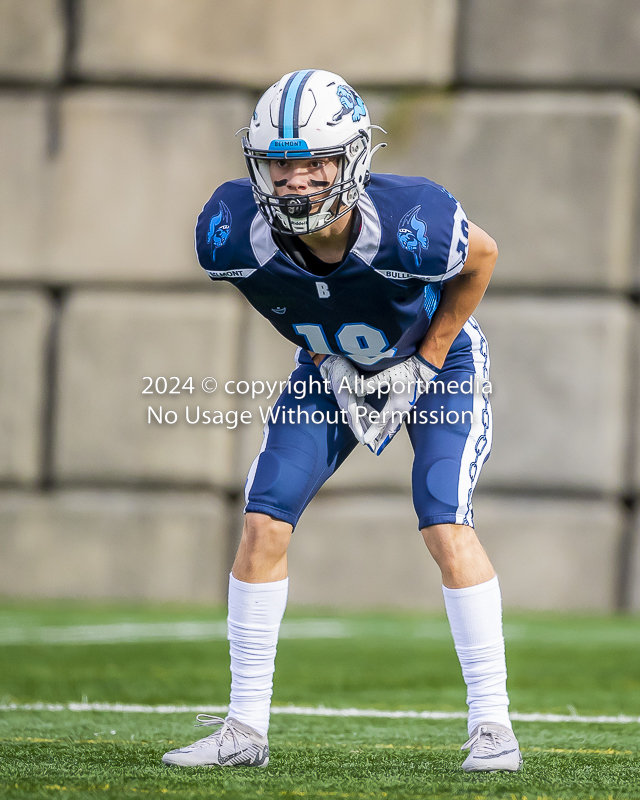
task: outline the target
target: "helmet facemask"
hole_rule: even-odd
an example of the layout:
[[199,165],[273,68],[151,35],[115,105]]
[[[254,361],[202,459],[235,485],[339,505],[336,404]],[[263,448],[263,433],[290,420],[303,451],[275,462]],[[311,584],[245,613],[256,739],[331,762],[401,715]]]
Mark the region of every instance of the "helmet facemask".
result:
[[[245,136],[242,141],[244,153],[253,189],[254,198],[262,215],[272,229],[284,235],[305,235],[325,228],[350,211],[355,205],[367,181],[370,156],[370,137],[367,131],[360,130],[347,143],[336,146],[309,150],[304,153],[289,151],[278,153],[253,148]],[[276,195],[270,172],[269,162],[275,160],[310,160],[322,158],[337,158],[338,170],[333,184],[329,187],[307,194]]]

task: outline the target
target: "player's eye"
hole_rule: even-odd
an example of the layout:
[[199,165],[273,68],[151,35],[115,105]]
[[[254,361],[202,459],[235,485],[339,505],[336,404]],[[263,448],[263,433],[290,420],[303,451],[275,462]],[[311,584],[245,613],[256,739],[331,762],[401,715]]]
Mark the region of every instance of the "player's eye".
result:
[[318,169],[322,168],[327,165],[325,164],[328,163],[324,160],[315,160],[311,162],[311,167],[314,169]]

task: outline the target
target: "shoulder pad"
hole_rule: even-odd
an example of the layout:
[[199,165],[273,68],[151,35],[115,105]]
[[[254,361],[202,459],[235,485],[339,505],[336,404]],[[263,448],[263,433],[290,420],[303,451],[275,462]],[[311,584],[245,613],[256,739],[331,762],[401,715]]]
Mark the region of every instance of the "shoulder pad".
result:
[[251,248],[247,247],[249,230],[251,222],[257,211],[248,179],[243,179],[222,184],[206,204],[198,218],[195,233],[195,244],[198,261],[212,279],[221,279],[232,280],[247,277],[255,271],[256,265],[251,263]]
[[437,282],[450,279],[461,270],[466,259],[468,244],[468,222],[462,207],[445,188],[426,179],[400,177],[395,183],[395,191],[388,191],[392,186],[381,186],[382,192],[386,188],[392,208],[385,216],[394,220],[395,230],[388,235],[395,236],[398,259],[408,278],[415,278],[427,282]]

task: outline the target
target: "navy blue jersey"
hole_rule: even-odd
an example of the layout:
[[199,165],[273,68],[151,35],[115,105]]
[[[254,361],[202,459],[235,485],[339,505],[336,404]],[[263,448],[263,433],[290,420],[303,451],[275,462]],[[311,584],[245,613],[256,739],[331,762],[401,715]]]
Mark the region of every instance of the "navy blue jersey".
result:
[[199,262],[213,280],[224,279],[234,283],[258,312],[265,316],[283,336],[300,347],[314,352],[345,355],[365,371],[379,371],[416,353],[439,301],[442,282],[454,277],[464,266],[468,245],[468,221],[459,203],[442,187],[426,179],[375,173],[357,203],[363,221],[357,240],[340,265],[330,274],[320,277],[302,268],[276,246],[270,229],[256,208],[249,179],[234,180],[219,187],[200,214],[196,229],[196,248]]

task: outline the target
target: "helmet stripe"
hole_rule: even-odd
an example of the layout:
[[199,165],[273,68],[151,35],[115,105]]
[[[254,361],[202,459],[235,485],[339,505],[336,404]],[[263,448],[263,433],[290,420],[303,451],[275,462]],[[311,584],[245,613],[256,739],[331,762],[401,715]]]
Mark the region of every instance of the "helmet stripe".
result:
[[294,120],[293,129],[293,138],[299,138],[299,113],[303,92],[305,85],[315,70],[309,70],[302,80],[296,93],[295,99],[293,116]]
[[302,91],[308,79],[314,70],[302,70],[293,74],[289,79],[286,85],[280,105],[279,118],[279,137],[287,139],[298,138],[299,134],[298,117]]
[[279,138],[284,138],[284,121],[286,100],[292,83],[298,74],[299,73],[293,73],[289,78],[285,86],[280,104],[279,113],[279,133],[278,131]]

